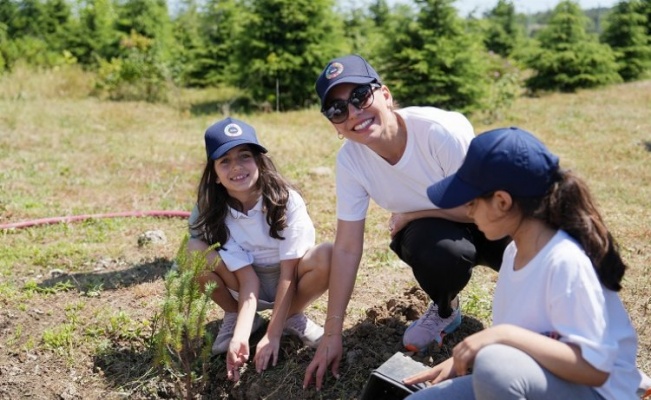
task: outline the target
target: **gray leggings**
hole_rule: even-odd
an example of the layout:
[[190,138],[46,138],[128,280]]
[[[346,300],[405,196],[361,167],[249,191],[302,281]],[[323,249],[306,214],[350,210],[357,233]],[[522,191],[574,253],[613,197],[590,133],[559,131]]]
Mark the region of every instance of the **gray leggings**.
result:
[[476,356],[472,374],[448,380],[411,394],[407,399],[412,400],[438,399],[453,400],[507,400],[514,399],[547,400],[569,399],[578,400],[604,400],[593,387],[571,383],[556,376],[542,367],[526,353],[509,346],[497,344],[484,347]]

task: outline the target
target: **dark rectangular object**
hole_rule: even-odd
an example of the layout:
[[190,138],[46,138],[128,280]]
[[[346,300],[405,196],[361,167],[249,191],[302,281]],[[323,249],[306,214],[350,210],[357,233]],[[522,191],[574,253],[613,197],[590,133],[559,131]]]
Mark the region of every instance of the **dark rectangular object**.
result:
[[425,387],[425,383],[407,386],[402,383],[403,379],[430,368],[423,364],[412,359],[401,352],[397,352],[379,367],[373,371],[365,385],[362,393],[361,400],[399,400],[403,399],[412,393]]

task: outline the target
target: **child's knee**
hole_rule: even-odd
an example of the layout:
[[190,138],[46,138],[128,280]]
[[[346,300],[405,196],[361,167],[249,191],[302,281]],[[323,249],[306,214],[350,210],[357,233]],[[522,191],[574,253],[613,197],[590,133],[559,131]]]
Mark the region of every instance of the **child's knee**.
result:
[[333,251],[333,244],[329,242],[319,244],[316,248],[317,258],[319,263],[321,263],[329,265],[330,263]]
[[514,369],[514,348],[500,344],[494,344],[483,347],[477,354],[473,366],[473,372],[474,380],[494,386],[509,386],[513,379],[517,379],[520,372],[516,366]]
[[332,251],[333,247],[331,243],[324,243],[315,247],[305,256],[301,262],[306,270],[305,272],[313,271],[320,275],[323,274],[329,275],[329,271],[332,257]]
[[201,291],[204,291],[205,287],[210,283],[216,282],[220,281],[219,277],[215,272],[211,271],[205,271],[196,276],[196,280],[200,287]]
[[333,246],[331,243],[324,243],[319,246],[319,253],[315,264],[315,268],[320,276],[327,281],[329,277],[330,267],[332,258]]

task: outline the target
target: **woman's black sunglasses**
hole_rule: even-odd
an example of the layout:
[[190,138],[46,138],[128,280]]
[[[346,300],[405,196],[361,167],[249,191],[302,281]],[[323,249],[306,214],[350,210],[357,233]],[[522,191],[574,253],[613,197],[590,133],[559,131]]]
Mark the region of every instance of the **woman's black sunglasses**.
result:
[[353,89],[348,100],[335,100],[325,105],[321,111],[324,116],[333,123],[338,124],[344,122],[348,117],[348,104],[352,105],[356,108],[360,110],[368,108],[374,101],[373,90],[380,88],[382,85],[375,83],[358,86]]

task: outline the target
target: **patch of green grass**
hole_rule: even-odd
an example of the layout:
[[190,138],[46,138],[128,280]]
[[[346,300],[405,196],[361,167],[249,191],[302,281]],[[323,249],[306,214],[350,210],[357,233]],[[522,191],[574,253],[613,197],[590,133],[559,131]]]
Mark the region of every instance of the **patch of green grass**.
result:
[[7,340],[6,344],[11,347],[12,346],[21,339],[23,334],[24,328],[22,325],[18,325],[11,334],[9,338]]
[[[104,102],[82,95],[89,79],[85,73],[42,74],[20,70],[0,78],[0,223],[61,216],[139,210],[190,210],[196,198],[196,188],[205,159],[202,134],[209,125],[222,117],[220,105],[238,94],[225,90],[180,92],[178,103],[164,105]],[[153,322],[165,291],[160,267],[149,259],[173,260],[188,226],[183,219],[115,218],[44,226],[0,232],[0,306],[7,315],[7,329],[0,332],[0,343],[11,343],[0,349],[0,358],[10,351],[30,351],[43,346],[67,362],[83,364],[101,357],[107,368],[125,379],[101,384],[125,387],[150,384],[127,368],[135,356],[138,362],[149,362],[143,350],[151,339]],[[638,366],[651,373],[651,229],[651,167],[651,80],[593,90],[518,99],[501,120],[486,124],[477,116],[473,122],[477,133],[499,126],[516,125],[532,131],[561,157],[561,164],[586,178],[630,268],[621,295],[639,335]],[[315,109],[281,113],[232,115],[253,124],[279,169],[301,189],[317,231],[317,241],[333,241],[335,228],[334,160],[341,143],[334,129]],[[371,203],[366,223],[365,250],[346,321],[348,327],[365,318],[367,310],[401,294],[415,282],[411,273],[388,248],[390,238],[385,227],[389,214]],[[303,398],[299,382],[311,350],[293,350],[276,369],[265,372],[263,379],[244,382],[270,386],[274,398]],[[476,269],[470,283],[460,295],[463,313],[490,325],[490,302],[496,274],[484,267]],[[326,389],[310,398],[346,398],[366,380],[369,370],[346,364],[342,368],[346,378],[336,383],[331,378]],[[151,229],[163,229],[169,241],[164,245],[138,247],[137,236]],[[316,320],[323,321],[327,303],[325,295],[306,311]],[[210,311],[210,323],[221,318],[219,312]],[[39,309],[38,324],[33,324],[35,309]],[[234,388],[224,383],[223,394]],[[64,84],[79,85],[63,90]]]
[[45,287],[41,286],[37,281],[32,280],[25,283],[23,290],[30,295],[37,294],[52,295],[60,292],[67,291],[75,289],[75,285],[69,280],[61,282],[58,282],[54,285],[50,287]]
[[75,338],[75,333],[76,327],[72,324],[66,323],[47,329],[43,332],[42,339],[44,347],[68,358],[72,357],[74,345],[76,341]]

